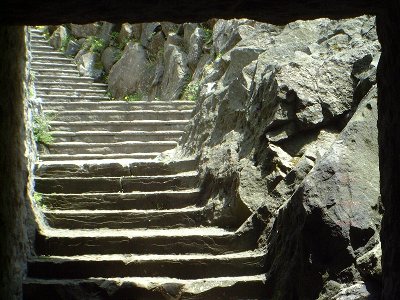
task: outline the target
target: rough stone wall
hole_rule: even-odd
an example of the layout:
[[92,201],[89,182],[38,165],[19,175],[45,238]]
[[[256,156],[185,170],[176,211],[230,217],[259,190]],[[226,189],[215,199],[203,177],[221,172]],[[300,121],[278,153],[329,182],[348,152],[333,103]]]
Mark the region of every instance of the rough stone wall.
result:
[[239,226],[252,214],[263,214],[268,225],[259,245],[267,250],[268,288],[273,299],[339,299],[344,295],[362,297],[379,295],[381,278],[379,233],[382,210],[379,200],[379,174],[378,170],[376,65],[379,59],[379,45],[376,34],[374,17],[362,17],[341,21],[323,19],[307,22],[299,21],[280,27],[247,20],[217,20],[213,33],[215,59],[204,67],[199,79],[202,86],[192,122],[181,142],[181,147],[175,155],[195,155],[199,157],[204,180],[203,195],[214,217],[214,224],[235,227]]
[[400,158],[399,154],[400,148],[400,107],[399,103],[400,87],[399,81],[400,59],[400,40],[397,38],[400,34],[399,20],[400,16],[400,5],[399,1],[387,1],[388,9],[386,12],[378,16],[378,33],[382,46],[382,54],[379,66],[378,75],[379,99],[379,116],[378,120],[379,138],[381,189],[382,199],[385,209],[382,225],[381,240],[382,240],[383,282],[383,290],[382,299],[400,299],[400,271],[399,267],[400,247],[400,204],[399,200],[400,190],[400,179],[399,172]]
[[22,278],[25,271],[26,253],[28,252],[27,237],[25,230],[27,217],[26,198],[26,187],[28,175],[24,154],[25,150],[24,141],[25,134],[24,119],[25,77],[25,40],[23,27],[1,26],[0,31],[0,84],[1,97],[0,102],[0,180],[1,184],[0,207],[0,270],[1,274],[0,285],[0,299],[20,299],[22,291]]

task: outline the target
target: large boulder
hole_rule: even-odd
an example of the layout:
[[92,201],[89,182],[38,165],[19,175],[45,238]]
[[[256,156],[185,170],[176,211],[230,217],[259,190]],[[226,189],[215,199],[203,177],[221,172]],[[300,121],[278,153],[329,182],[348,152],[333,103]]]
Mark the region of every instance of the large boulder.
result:
[[189,83],[190,79],[190,74],[189,69],[187,66],[187,56],[183,50],[179,47],[172,44],[166,44],[164,52],[164,58],[165,66],[163,79],[161,83],[161,94],[163,99],[170,101],[178,99],[181,95],[183,91],[185,86]]
[[57,49],[59,49],[66,46],[68,42],[69,34],[68,29],[64,26],[60,26],[54,31],[49,40],[50,45],[54,48]]
[[101,61],[103,65],[105,70],[107,73],[110,72],[110,71],[112,67],[117,61],[121,52],[118,48],[114,47],[108,47],[102,52],[101,57]]
[[110,91],[115,98],[121,98],[126,95],[131,94],[138,91],[141,80],[147,69],[147,55],[145,50],[139,43],[129,42],[125,48],[122,56],[120,60],[112,66],[109,75],[109,80],[108,82]]
[[103,73],[103,66],[100,59],[100,55],[96,53],[89,52],[80,56],[80,57],[77,62],[78,70],[79,72],[82,76],[86,76],[94,78],[95,80],[99,80],[102,77]]
[[85,24],[86,25],[72,24],[70,25],[71,29],[71,34],[77,38],[86,38],[90,36],[96,36],[100,29],[101,29],[101,25],[100,21],[95,23]]

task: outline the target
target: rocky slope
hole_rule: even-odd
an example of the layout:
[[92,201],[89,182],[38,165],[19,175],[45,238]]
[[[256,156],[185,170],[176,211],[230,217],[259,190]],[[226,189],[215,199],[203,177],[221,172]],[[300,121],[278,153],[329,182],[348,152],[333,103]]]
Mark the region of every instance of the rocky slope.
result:
[[379,232],[382,209],[380,202],[377,138],[376,69],[380,48],[376,35],[374,18],[366,16],[354,19],[335,21],[324,19],[294,22],[284,26],[274,26],[249,20],[213,20],[203,24],[185,24],[157,23],[116,25],[108,23],[59,27],[53,33],[51,39],[76,58],[82,74],[91,73],[108,80],[111,97],[134,99],[196,99],[196,106],[191,123],[178,148],[164,157],[195,156],[199,158],[203,185],[203,197],[212,212],[214,225],[239,226],[254,214],[269,224],[258,243],[267,251],[267,286],[273,299],[358,299],[379,294],[381,277]]

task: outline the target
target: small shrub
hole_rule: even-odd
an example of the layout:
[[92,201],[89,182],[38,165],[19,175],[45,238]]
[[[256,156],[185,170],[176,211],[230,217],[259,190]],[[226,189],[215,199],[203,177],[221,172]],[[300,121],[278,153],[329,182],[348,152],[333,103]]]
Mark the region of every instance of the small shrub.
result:
[[204,36],[203,39],[205,44],[211,44],[213,40],[212,37],[213,39],[213,30],[209,28],[207,28],[203,26],[201,27],[204,32]]
[[46,204],[45,206],[43,199],[43,195],[41,193],[35,192],[34,191],[33,198],[34,200],[40,207],[45,208],[46,208]]
[[54,115],[46,114],[41,113],[43,114],[35,114],[33,117],[33,128],[34,138],[36,142],[46,145],[49,145],[53,143],[54,139],[50,131],[51,128],[50,123],[55,117]]
[[71,39],[71,37],[72,36],[68,35],[62,39],[61,44],[60,51],[65,52]]
[[189,83],[188,84],[185,88],[181,98],[183,100],[195,101],[198,99],[200,92],[200,83],[197,81],[193,81]]
[[122,99],[128,102],[130,102],[141,101],[143,97],[143,95],[141,93],[137,92],[134,93],[129,95],[127,95]]
[[101,54],[101,52],[105,49],[106,45],[106,41],[101,38],[100,38],[93,36],[89,36],[85,42],[84,49],[89,51],[93,53],[97,53]]

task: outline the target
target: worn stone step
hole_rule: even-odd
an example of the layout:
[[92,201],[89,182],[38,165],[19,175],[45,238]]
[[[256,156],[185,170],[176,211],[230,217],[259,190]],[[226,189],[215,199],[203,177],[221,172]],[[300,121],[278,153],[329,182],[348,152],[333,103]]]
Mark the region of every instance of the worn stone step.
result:
[[64,96],[68,95],[75,96],[99,96],[101,97],[105,95],[106,91],[106,90],[102,88],[98,89],[93,88],[89,89],[82,88],[66,88],[48,87],[44,87],[37,86],[36,91],[38,95],[56,95],[63,94]]
[[152,151],[161,152],[175,148],[177,146],[177,142],[173,141],[151,141],[147,142],[133,141],[126,141],[122,142],[102,143],[69,142],[53,143],[47,147],[51,154],[67,154],[71,155],[78,154],[102,154],[125,153],[129,154],[133,153],[154,152]]
[[37,75],[50,76],[58,77],[59,76],[72,76],[76,77],[79,76],[79,73],[77,69],[63,70],[65,69],[52,69],[44,68],[42,69],[37,69],[33,70]]
[[57,57],[66,58],[66,57],[62,52],[56,51],[45,51],[37,50],[33,50],[31,51],[33,59],[35,59],[37,57]]
[[36,81],[36,88],[42,88],[63,89],[94,89],[103,91],[103,94],[107,92],[108,85],[106,84],[89,82],[82,82],[79,80],[75,81],[77,82],[73,82],[57,81],[59,82],[51,81],[44,81],[40,80],[42,81]]
[[114,193],[119,192],[146,191],[182,190],[196,188],[198,184],[198,172],[186,172],[184,173],[170,175],[148,176],[107,177],[65,177],[61,178],[57,177],[51,178],[35,178],[35,187],[36,192],[49,194],[52,193],[59,193],[74,194],[79,193],[102,192]]
[[30,46],[32,51],[55,51],[54,48],[49,45],[45,45],[39,44],[41,45],[31,44],[31,46]]
[[42,56],[34,55],[33,60],[35,62],[51,63],[58,64],[73,64],[76,68],[76,65],[72,59],[60,56]]
[[154,159],[161,153],[157,152],[145,153],[120,154],[116,153],[112,154],[79,154],[75,155],[61,154],[43,154],[43,153],[39,155],[39,161],[77,161],[96,160],[105,161],[103,160],[118,159],[141,159],[139,160],[146,159]]
[[187,189],[189,190],[171,191],[165,191],[143,192],[139,191],[128,193],[93,193],[71,194],[41,194],[41,203],[46,207],[50,209],[121,209],[166,209],[181,208],[199,204],[199,200],[200,189]]
[[208,224],[207,212],[203,208],[193,207],[186,208],[163,210],[51,210],[43,209],[44,216],[48,224],[51,228],[62,229],[94,229],[105,228],[114,229],[153,228],[182,228],[204,226]]
[[31,42],[31,46],[34,45],[49,45],[49,42],[42,37],[34,36],[36,35],[32,35],[30,36]]
[[56,94],[52,94],[50,95],[42,95],[41,97],[44,101],[48,101],[53,102],[53,101],[62,102],[82,102],[87,101],[91,102],[104,101],[110,101],[109,97],[105,95],[74,95]]
[[257,241],[259,237],[259,232],[252,231],[240,232],[230,231],[214,227],[185,227],[187,228],[167,229],[134,229],[126,230],[116,229],[80,230],[59,230],[61,229],[49,230],[43,234],[38,235],[35,239],[35,249],[37,255],[55,255],[59,256],[93,254],[183,254],[190,253],[221,254],[252,250],[257,249]]
[[82,177],[127,176],[136,175],[134,176],[170,175],[185,172],[197,170],[197,160],[193,159],[176,160],[169,162],[142,160],[114,160],[98,161],[75,161],[53,162],[39,162],[35,164],[35,175],[42,178],[65,177]]
[[50,63],[38,62],[32,61],[31,64],[32,69],[35,70],[45,69],[48,70],[61,70],[63,71],[68,70],[72,70],[77,71],[77,66],[71,62],[69,63]]
[[28,261],[28,277],[60,279],[80,279],[92,277],[102,277],[106,278],[111,277],[170,277],[180,279],[195,279],[209,277],[241,276],[262,274],[264,266],[264,254],[259,252],[250,251],[230,254],[215,255],[197,254],[175,255],[101,255],[65,256],[48,256],[33,258]]
[[51,113],[56,115],[56,120],[59,121],[69,122],[88,121],[123,121],[146,120],[175,120],[190,119],[193,110],[137,110],[133,111],[119,110],[97,110],[85,111],[81,110],[67,111],[47,110],[47,109],[43,112],[47,113]]
[[35,77],[36,82],[41,84],[45,82],[58,83],[68,84],[69,83],[93,83],[93,78],[89,77],[80,76],[66,75],[54,75],[56,74],[50,75],[46,75],[37,74]]
[[51,132],[55,143],[62,142],[84,142],[93,143],[106,142],[104,143],[127,141],[140,141],[144,142],[157,140],[158,141],[177,141],[182,137],[183,131],[176,130],[174,131],[156,131],[152,132],[140,131],[127,131],[119,132],[97,131],[66,132],[64,131]]
[[106,122],[98,121],[76,122],[63,122],[55,121],[49,122],[51,130],[58,131],[69,131],[73,132],[84,131],[91,131],[95,130],[104,131],[125,131],[123,130],[132,131],[157,131],[180,130],[184,130],[189,121],[185,120],[171,120],[167,121],[153,120],[140,120],[138,121],[112,121]]
[[108,101],[78,101],[62,102],[51,100],[47,96],[46,102],[42,104],[44,108],[48,110],[64,111],[79,110],[124,110],[128,111],[137,110],[166,110],[170,109],[183,110],[189,110],[194,108],[194,103],[186,101],[161,101],[137,102],[115,101],[110,101],[108,98]]
[[135,295],[135,300],[157,300],[174,299],[207,300],[245,300],[267,300],[267,288],[265,284],[266,278],[264,274],[259,275],[228,277],[205,278],[190,280],[183,280],[171,278],[153,277],[105,278],[101,278],[62,280],[50,280],[31,278],[24,279],[23,290],[24,300],[45,299],[93,299],[91,295],[96,295],[96,299],[118,300],[125,299],[132,299],[132,295]]

